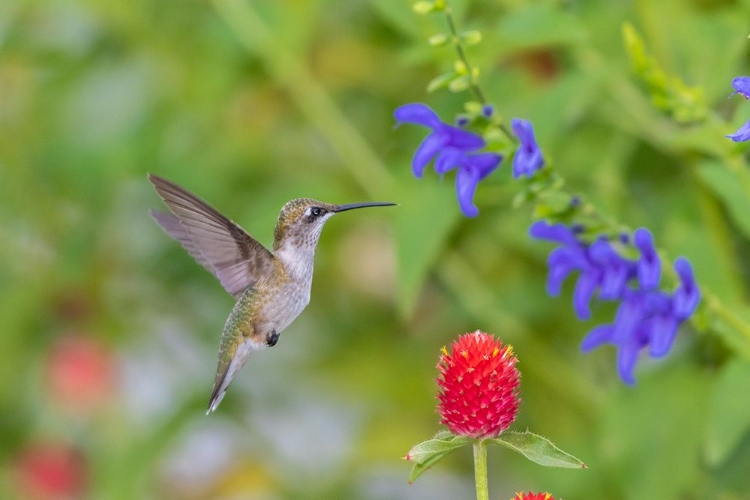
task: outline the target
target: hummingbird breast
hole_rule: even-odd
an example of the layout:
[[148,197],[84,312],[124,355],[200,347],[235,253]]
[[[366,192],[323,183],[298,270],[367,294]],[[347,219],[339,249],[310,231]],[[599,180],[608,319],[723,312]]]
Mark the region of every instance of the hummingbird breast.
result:
[[269,283],[267,290],[259,290],[259,295],[264,295],[259,306],[259,319],[256,323],[257,333],[268,335],[272,332],[279,333],[291,324],[307,305],[310,299],[310,284],[303,284],[288,281],[280,283]]

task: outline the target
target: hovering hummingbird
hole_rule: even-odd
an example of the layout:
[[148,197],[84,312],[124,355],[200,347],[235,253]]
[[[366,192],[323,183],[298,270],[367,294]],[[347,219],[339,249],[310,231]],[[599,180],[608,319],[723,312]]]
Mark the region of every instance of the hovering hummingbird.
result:
[[148,178],[172,213],[152,211],[152,216],[170,237],[178,241],[196,261],[219,279],[225,290],[237,300],[225,324],[220,341],[217,371],[208,407],[207,414],[215,410],[221,401],[229,385],[252,353],[277,343],[281,332],[298,316],[309,303],[315,251],[323,226],[329,218],[337,213],[353,209],[375,206],[391,206],[395,203],[380,202],[334,205],[306,198],[292,200],[284,205],[280,212],[274,234],[273,252],[268,250],[239,226],[210,205],[185,189],[170,181],[149,173]]

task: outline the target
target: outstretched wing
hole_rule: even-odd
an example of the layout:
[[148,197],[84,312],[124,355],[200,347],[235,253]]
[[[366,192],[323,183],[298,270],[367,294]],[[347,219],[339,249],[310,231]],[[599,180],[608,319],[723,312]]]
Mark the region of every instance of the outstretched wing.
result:
[[179,242],[197,262],[218,278],[227,292],[237,299],[245,289],[252,285],[261,277],[271,275],[274,266],[272,253],[239,226],[223,215],[210,205],[185,189],[170,181],[149,173],[148,178],[172,213],[152,212],[152,216],[168,235]]

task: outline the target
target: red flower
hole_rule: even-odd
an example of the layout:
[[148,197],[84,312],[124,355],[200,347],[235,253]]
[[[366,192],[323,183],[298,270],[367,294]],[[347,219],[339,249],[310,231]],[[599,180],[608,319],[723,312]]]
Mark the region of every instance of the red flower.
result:
[[110,350],[93,339],[82,335],[70,334],[59,338],[52,347],[46,366],[46,388],[52,399],[65,409],[75,412],[87,414],[99,407],[110,399],[115,385],[115,375],[114,356]]
[[15,462],[15,475],[17,487],[22,498],[37,500],[54,500],[78,498],[83,497],[86,486],[86,466],[85,459],[80,450],[62,443],[38,443],[25,448],[17,458]]
[[438,394],[439,403],[438,410],[441,416],[441,423],[445,424],[453,434],[479,438],[487,438],[496,437],[509,427],[515,418],[520,401],[517,391],[521,375],[515,366],[517,360],[510,345],[505,346],[491,335],[478,331],[462,335],[452,346],[452,354],[443,348],[438,367],[440,374],[437,380],[440,390]]
[[526,493],[517,493],[511,500],[554,500],[554,498],[551,494],[547,493],[537,493],[535,494],[530,492]]

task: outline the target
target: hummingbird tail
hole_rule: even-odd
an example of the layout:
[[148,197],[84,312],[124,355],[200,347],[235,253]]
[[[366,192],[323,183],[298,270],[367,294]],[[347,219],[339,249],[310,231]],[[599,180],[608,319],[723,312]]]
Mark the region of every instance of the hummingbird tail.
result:
[[251,353],[267,346],[265,344],[247,339],[238,345],[234,354],[228,364],[223,362],[220,354],[220,358],[214,385],[209,402],[206,414],[209,414],[216,410],[223,398],[229,385],[249,358]]

